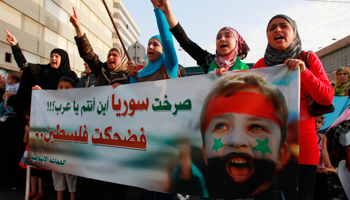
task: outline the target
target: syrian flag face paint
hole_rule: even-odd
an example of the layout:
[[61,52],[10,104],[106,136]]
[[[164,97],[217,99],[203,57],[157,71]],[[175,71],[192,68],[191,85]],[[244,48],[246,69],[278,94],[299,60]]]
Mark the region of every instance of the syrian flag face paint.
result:
[[262,184],[268,182],[272,179],[278,158],[281,136],[281,132],[277,117],[271,105],[265,99],[262,95],[254,92],[240,92],[228,97],[217,97],[210,100],[204,116],[207,123],[204,123],[205,129],[204,144],[203,149],[209,167],[213,170],[222,170],[217,173],[227,177],[234,183],[249,183],[253,179],[267,175],[265,174],[258,174],[259,172],[264,173],[264,171],[255,167],[264,167],[257,164],[262,162],[270,163],[265,166],[272,166],[272,168],[267,170],[273,171],[268,173],[270,177],[265,177],[263,181],[257,181]]

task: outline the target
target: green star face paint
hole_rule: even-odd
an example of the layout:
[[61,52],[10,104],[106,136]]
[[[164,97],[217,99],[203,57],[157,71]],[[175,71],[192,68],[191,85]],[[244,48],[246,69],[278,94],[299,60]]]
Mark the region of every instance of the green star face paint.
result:
[[231,153],[243,153],[253,158],[271,160],[276,163],[277,161],[280,144],[280,140],[281,134],[279,126],[274,121],[258,117],[245,114],[229,113],[225,113],[214,118],[211,122],[205,135],[206,158],[221,157]]
[[219,139],[214,138],[214,144],[212,148],[214,150],[217,152],[218,150],[219,149],[225,146],[221,141],[222,138],[217,138]]
[[269,139],[270,138],[267,138],[262,141],[258,139],[255,140],[258,142],[258,145],[254,147],[253,146],[253,150],[257,151],[261,151],[264,158],[265,156],[265,154],[268,153],[272,154],[272,153],[268,145]]

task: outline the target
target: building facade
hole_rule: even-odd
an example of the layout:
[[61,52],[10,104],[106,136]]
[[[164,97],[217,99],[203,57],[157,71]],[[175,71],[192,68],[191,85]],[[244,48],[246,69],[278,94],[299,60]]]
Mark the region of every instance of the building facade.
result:
[[330,82],[335,83],[336,81],[335,71],[340,67],[350,67],[350,35],[337,41],[328,46],[323,48],[316,52],[314,52],[318,55],[330,80]]
[[[72,6],[75,7],[81,23],[86,34],[95,52],[99,55],[101,60],[105,61],[109,50],[113,47],[113,36],[115,31],[104,5],[101,0],[0,0],[0,26],[9,30],[11,34],[15,36],[28,62],[45,64],[49,63],[49,58],[51,50],[55,48],[60,48],[65,50],[69,53],[71,67],[79,76],[84,69],[83,61],[80,57],[74,39],[76,35],[75,30],[69,21],[69,16],[73,14]],[[16,63],[13,58],[10,44],[6,41],[6,31],[0,31],[0,68],[15,71],[19,70]],[[118,12],[114,6],[114,0],[105,0],[106,3],[113,16],[113,12]],[[126,39],[126,33],[120,36],[126,41],[132,44],[132,40]],[[130,20],[128,26],[137,27],[133,22],[130,16],[128,16]],[[128,14],[121,2],[119,4],[123,9],[124,13]],[[117,26],[123,26],[118,24],[121,20],[116,19]],[[139,35],[135,39],[139,39]]]
[[[121,0],[114,0],[113,5],[113,16],[116,26],[124,44],[127,50],[130,45],[140,41],[140,31],[126,9]],[[113,33],[113,47],[121,47],[121,44],[115,31]]]

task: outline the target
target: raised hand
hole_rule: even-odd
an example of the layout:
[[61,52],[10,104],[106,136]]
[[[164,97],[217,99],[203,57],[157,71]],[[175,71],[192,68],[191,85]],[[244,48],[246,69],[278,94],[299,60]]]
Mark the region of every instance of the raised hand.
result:
[[165,15],[168,14],[171,8],[170,9],[170,4],[168,0],[156,0],[151,0],[153,4],[153,1],[154,1],[154,2],[157,6]]
[[157,7],[154,8],[159,8],[164,14],[170,27],[170,28],[174,28],[178,23],[178,22],[171,8],[169,0],[151,0],[154,6],[156,5]]
[[13,46],[17,45],[17,41],[15,37],[16,36],[13,36],[6,28],[5,30],[7,34],[7,38],[6,38],[9,43]]
[[74,14],[72,15],[70,15],[70,21],[75,28],[77,35],[78,38],[82,37],[84,35],[84,31],[83,30],[78,16],[74,7],[73,6],[73,10]]
[[151,0],[152,3],[154,8],[158,8],[158,4],[160,4],[158,2],[160,1],[158,0]]

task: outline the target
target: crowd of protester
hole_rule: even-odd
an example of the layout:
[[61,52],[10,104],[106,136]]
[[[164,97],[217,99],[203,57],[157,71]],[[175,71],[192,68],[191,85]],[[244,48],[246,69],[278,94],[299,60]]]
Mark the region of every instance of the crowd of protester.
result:
[[[70,20],[76,31],[75,39],[80,56],[84,60],[85,69],[80,79],[71,68],[68,55],[65,50],[56,48],[51,51],[49,64],[38,64],[28,63],[23,55],[16,38],[7,31],[7,40],[11,46],[13,54],[19,68],[24,73],[14,72],[9,72],[6,80],[0,78],[0,89],[2,100],[0,107],[0,144],[1,152],[5,152],[3,159],[7,163],[0,165],[0,183],[15,190],[24,184],[25,170],[21,169],[26,166],[25,160],[19,164],[28,143],[31,95],[32,90],[45,89],[68,89],[74,87],[93,87],[109,85],[114,88],[122,84],[169,79],[185,76],[184,69],[179,66],[172,36],[174,36],[184,50],[197,61],[206,73],[214,73],[220,77],[227,71],[248,69],[247,65],[241,61],[248,55],[249,47],[241,35],[234,29],[230,27],[224,27],[219,30],[216,39],[216,53],[212,54],[205,50],[189,39],[171,9],[169,0],[151,0],[158,26],[159,34],[150,38],[147,47],[148,65],[140,71],[134,63],[127,60],[126,52],[121,48],[112,48],[108,53],[106,62],[102,62],[91,46],[74,8]],[[337,82],[333,88],[325,72],[321,62],[315,53],[311,52],[307,61],[303,60],[302,54],[307,54],[302,48],[296,22],[290,17],[281,14],[272,17],[267,25],[266,32],[268,42],[264,57],[257,61],[254,68],[266,67],[283,64],[290,70],[300,69],[301,84],[299,141],[300,147],[298,187],[298,199],[331,199],[330,193],[324,195],[326,180],[325,174],[332,172],[336,166],[332,165],[327,149],[327,138],[319,132],[324,117],[319,116],[314,119],[308,112],[307,108],[309,96],[322,105],[329,105],[332,101],[334,96],[346,96],[350,85],[350,70],[343,66],[336,71]],[[45,197],[45,181],[52,181],[53,187],[57,192],[57,200],[63,200],[66,180],[71,199],[127,199],[127,190],[131,188],[123,185],[89,179],[56,172],[52,172],[52,180],[47,178],[47,170],[32,168],[30,198],[37,200]],[[167,194],[142,190],[138,190],[141,199],[167,199],[186,198],[180,195]]]

